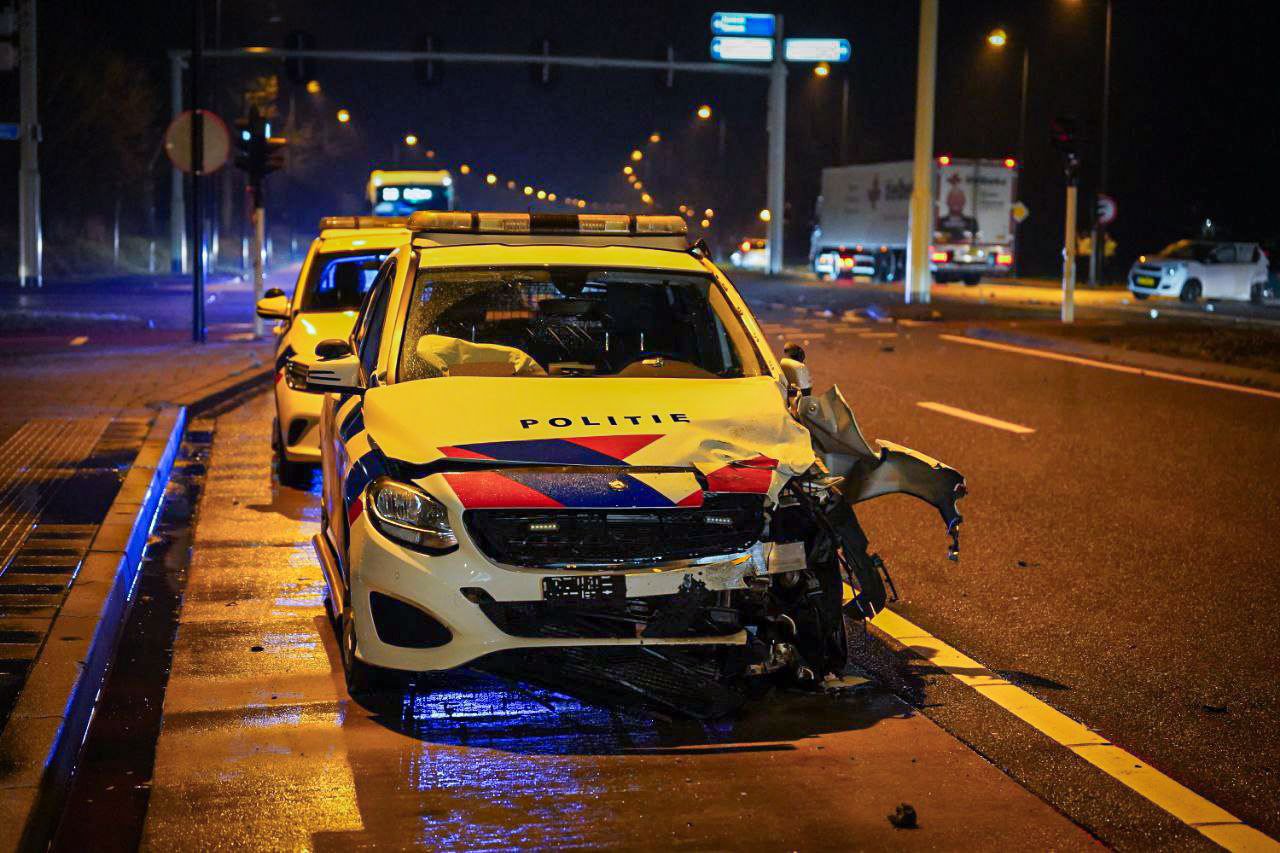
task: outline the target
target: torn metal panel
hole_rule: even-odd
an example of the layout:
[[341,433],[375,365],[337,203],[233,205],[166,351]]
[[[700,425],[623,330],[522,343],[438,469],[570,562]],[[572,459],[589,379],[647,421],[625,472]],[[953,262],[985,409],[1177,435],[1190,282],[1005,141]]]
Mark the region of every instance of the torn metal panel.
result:
[[891,493],[907,494],[921,499],[938,510],[952,539],[948,554],[952,560],[958,557],[958,531],[962,518],[956,503],[966,494],[965,480],[962,474],[944,463],[911,449],[888,441],[877,440],[875,450],[862,434],[852,411],[836,386],[819,397],[804,397],[799,404],[799,419],[809,429],[823,462],[831,473],[845,477],[840,489],[847,502],[853,504]]

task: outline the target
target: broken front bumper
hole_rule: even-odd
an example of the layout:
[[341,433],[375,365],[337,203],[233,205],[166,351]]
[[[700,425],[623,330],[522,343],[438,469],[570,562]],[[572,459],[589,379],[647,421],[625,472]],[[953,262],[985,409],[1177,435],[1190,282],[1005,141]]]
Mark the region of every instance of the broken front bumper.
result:
[[[555,605],[545,600],[544,579],[583,576],[625,578],[625,601],[641,604],[658,596],[675,596],[691,586],[701,585],[711,592],[745,588],[753,577],[804,568],[803,546],[796,542],[783,545],[759,543],[744,553],[663,564],[580,570],[503,566],[485,557],[465,533],[460,531],[458,550],[437,557],[408,549],[382,535],[362,513],[350,527],[351,605],[354,611],[359,658],[375,666],[414,671],[443,670],[461,666],[491,653],[513,649],[609,646],[742,645],[748,638],[743,630],[673,637],[615,636],[532,636],[543,632],[526,630],[531,622],[537,626],[540,607],[551,615]],[[409,615],[422,628],[406,635],[401,626],[388,623],[388,614],[404,613],[403,607],[385,607],[387,597],[414,610]],[[433,643],[424,647],[422,637]]]

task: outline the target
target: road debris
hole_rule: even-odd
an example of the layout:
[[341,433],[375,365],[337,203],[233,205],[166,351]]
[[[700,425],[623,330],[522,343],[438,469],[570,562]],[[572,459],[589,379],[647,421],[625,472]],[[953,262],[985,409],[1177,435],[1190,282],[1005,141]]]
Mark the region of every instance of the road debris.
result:
[[900,829],[915,829],[919,828],[917,814],[913,806],[907,803],[902,803],[898,805],[893,814],[888,815],[887,818],[894,827]]

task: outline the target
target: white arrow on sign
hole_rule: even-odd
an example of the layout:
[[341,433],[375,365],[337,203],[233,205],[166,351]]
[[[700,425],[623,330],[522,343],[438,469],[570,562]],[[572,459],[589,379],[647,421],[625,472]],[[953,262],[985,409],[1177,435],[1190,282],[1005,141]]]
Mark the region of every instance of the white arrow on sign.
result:
[[1115,220],[1117,213],[1117,204],[1113,197],[1105,194],[1098,194],[1096,209],[1098,223],[1103,226],[1111,224]]

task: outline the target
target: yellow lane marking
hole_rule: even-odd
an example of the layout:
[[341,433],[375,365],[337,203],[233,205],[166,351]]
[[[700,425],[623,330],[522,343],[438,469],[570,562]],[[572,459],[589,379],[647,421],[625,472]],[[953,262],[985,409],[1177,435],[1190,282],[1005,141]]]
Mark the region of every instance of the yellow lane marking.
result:
[[1068,717],[892,611],[882,610],[873,621],[875,627],[914,651],[927,661],[1058,743],[1219,845],[1231,851],[1280,851],[1280,843],[1241,821],[1230,813],[1156,770],[1080,723]]
[[949,341],[1054,360],[1094,367],[1128,374],[1137,375],[1238,392],[1271,398],[1280,400],[1280,392],[1155,370],[1133,367],[1053,352],[947,334],[939,334],[940,338]]
[[923,408],[999,429],[1019,434],[1027,434],[1034,433],[1036,429],[1025,426],[972,412],[935,402],[920,401],[916,404]]
[[88,342],[89,338],[86,336],[75,336],[69,342],[69,346],[76,347],[81,346]]
[[873,339],[896,338],[899,334],[895,332],[876,332],[865,331],[857,333],[860,338]]

